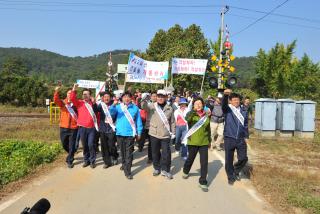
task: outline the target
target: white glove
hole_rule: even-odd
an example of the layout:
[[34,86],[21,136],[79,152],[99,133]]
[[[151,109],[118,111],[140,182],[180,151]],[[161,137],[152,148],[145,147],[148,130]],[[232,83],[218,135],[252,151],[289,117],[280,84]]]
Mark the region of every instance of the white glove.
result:
[[176,136],[173,134],[171,135],[171,139],[175,139]]
[[141,95],[142,100],[145,100],[149,95],[149,93],[142,93],[142,97]]

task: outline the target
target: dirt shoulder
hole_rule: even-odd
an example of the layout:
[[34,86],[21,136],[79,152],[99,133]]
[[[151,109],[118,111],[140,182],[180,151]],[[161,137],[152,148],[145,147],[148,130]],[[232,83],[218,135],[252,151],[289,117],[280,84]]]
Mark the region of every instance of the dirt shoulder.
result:
[[266,199],[278,210],[283,213],[320,213],[320,142],[308,141],[296,138],[288,139],[277,138],[273,139],[268,139],[252,138],[250,141],[251,148],[253,152],[251,152],[251,163],[253,166],[253,171],[252,182],[259,192],[263,194]]

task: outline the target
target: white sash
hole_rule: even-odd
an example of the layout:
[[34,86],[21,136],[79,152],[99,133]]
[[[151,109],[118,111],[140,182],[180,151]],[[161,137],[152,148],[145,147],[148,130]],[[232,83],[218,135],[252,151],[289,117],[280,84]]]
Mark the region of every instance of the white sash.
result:
[[130,124],[133,131],[133,137],[135,137],[136,133],[136,128],[135,123],[131,115],[124,104],[122,103],[120,103],[121,110],[122,110],[126,118]]
[[77,121],[78,117],[77,119],[77,115],[73,108],[72,109],[71,105],[67,104],[65,104],[65,106],[68,111],[73,119]]
[[85,105],[93,120],[94,124],[95,127],[98,132],[99,130],[99,129],[96,116],[93,110],[91,105],[88,103],[84,101]]
[[170,134],[171,137],[172,133],[170,130],[170,126],[166,116],[163,111],[158,105],[157,103],[154,103],[155,108],[157,112],[160,117],[161,120],[164,124],[166,128]]
[[187,141],[188,137],[189,137],[193,134],[199,129],[201,128],[206,121],[208,117],[207,116],[206,114],[205,116],[204,116],[191,127],[186,134],[183,140],[182,139],[182,144],[187,145]]
[[102,102],[100,103],[104,113],[106,117],[105,119],[105,123],[108,123],[111,127],[114,132],[115,130],[115,126],[112,118],[107,106],[104,102]]
[[[180,108],[177,109],[177,113],[178,115],[176,116],[180,115],[183,120],[186,124],[188,124],[186,120],[185,119],[184,113],[182,112]],[[187,109],[184,110],[187,111]]]
[[229,104],[229,106],[233,113],[235,115],[242,125],[243,127],[244,125],[244,118],[240,111],[240,110],[233,106],[234,105]]

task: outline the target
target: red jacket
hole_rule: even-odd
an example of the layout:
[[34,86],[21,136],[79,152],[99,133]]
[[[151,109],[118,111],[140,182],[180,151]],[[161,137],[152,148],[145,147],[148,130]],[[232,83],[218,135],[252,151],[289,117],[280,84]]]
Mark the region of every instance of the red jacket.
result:
[[[70,98],[75,107],[77,108],[78,112],[78,118],[77,122],[78,126],[81,126],[87,128],[95,128],[93,120],[90,114],[85,105],[85,102],[86,101],[77,99],[77,96],[76,91],[72,91],[71,93],[71,97]],[[93,104],[90,100],[89,104],[93,107]]]
[[69,112],[65,106],[65,103],[68,103],[68,101],[66,98],[63,102],[59,97],[59,93],[57,92],[56,92],[54,94],[54,103],[58,106],[60,107],[60,122],[59,126],[62,128],[76,129],[78,128],[77,123],[78,122],[74,119],[72,117]]

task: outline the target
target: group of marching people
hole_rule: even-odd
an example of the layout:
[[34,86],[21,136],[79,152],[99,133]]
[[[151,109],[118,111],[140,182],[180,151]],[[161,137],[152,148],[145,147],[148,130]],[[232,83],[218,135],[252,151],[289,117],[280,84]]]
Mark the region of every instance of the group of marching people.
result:
[[[199,186],[204,192],[208,191],[207,179],[208,169],[208,150],[212,140],[210,122],[214,112],[208,107],[200,96],[178,96],[174,99],[166,91],[161,89],[152,93],[137,93],[135,97],[128,91],[123,93],[119,96],[115,96],[108,92],[100,93],[101,100],[97,101],[92,97],[89,89],[82,89],[82,99],[77,99],[77,83],[68,90],[65,100],[60,100],[60,86],[56,87],[54,95],[54,101],[60,108],[60,136],[63,147],[68,154],[66,160],[68,168],[73,168],[74,155],[77,147],[77,136],[82,143],[84,160],[83,167],[96,168],[96,157],[97,149],[96,144],[98,133],[100,137],[101,153],[105,169],[119,163],[118,147],[121,155],[121,165],[120,169],[124,171],[125,176],[129,179],[133,178],[131,170],[133,159],[134,147],[137,143],[140,153],[148,139],[148,162],[153,164],[153,176],[161,175],[169,179],[173,178],[171,171],[171,146],[174,142],[176,152],[184,161],[182,178],[187,179],[196,156],[199,152],[200,158],[200,171]],[[227,89],[222,99],[222,108],[224,120],[224,146],[226,157],[225,167],[228,178],[228,183],[232,185],[235,181],[240,179],[239,173],[248,161],[245,138],[248,138],[248,115],[246,110],[240,106],[240,96]],[[237,150],[238,162],[233,164],[234,150]]]

